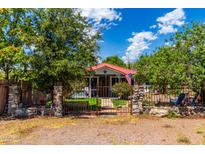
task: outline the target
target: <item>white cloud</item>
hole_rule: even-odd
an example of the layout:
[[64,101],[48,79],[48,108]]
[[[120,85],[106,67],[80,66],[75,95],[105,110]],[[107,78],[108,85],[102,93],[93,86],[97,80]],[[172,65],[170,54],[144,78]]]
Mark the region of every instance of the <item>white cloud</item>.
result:
[[184,23],[185,18],[185,14],[183,9],[179,8],[180,9],[176,9],[171,12],[168,13],[161,17],[159,17],[157,18],[158,26],[159,30],[158,31],[160,34],[164,34],[173,33],[177,31],[177,28],[176,27],[182,26]]
[[121,19],[121,14],[114,10],[115,9],[103,8],[98,9],[96,8],[82,8],[84,9],[80,9],[81,13],[81,15],[93,20],[98,24],[102,22],[102,20],[106,20],[111,22],[112,21],[117,20],[121,20],[122,18]]
[[[147,32],[133,33],[133,37],[128,39],[129,42],[131,43],[127,49],[125,54],[122,58],[126,63],[129,62],[131,62],[137,59],[137,58],[144,50],[149,49],[149,47],[152,41],[156,39],[161,35],[159,34],[165,34],[172,33],[176,32],[178,27],[182,26],[185,22],[184,23],[185,17],[185,13],[183,9],[176,9],[168,13],[161,17],[158,17],[157,20],[158,23],[153,25],[148,28],[153,29],[157,28],[158,31],[155,35],[154,33],[149,31]],[[167,42],[165,45],[172,45]]]
[[143,51],[147,49],[149,49],[150,42],[158,38],[157,37],[157,36],[152,33],[153,32],[147,31],[149,32],[145,32],[133,33],[133,37],[128,39],[128,40],[131,44],[130,45],[127,49],[127,50],[125,54],[126,55],[121,58],[124,60],[127,64],[127,62],[131,62],[135,60],[139,55]]
[[171,46],[170,42],[165,42],[164,44],[167,46]]
[[150,26],[150,29],[154,29],[157,28],[157,25],[154,25]]
[[81,12],[81,15],[87,18],[88,22],[92,24],[93,25],[93,29],[91,30],[89,30],[89,35],[95,35],[97,31],[101,30],[102,29],[108,29],[112,26],[116,26],[117,24],[116,25],[115,21],[120,21],[122,20],[121,13],[116,11],[115,9],[103,8],[80,8],[82,9],[77,9],[77,11]]

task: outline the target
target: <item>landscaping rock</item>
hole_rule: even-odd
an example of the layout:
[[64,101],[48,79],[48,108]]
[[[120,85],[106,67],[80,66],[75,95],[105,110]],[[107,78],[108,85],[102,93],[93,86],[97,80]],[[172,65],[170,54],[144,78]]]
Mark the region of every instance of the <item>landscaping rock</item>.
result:
[[37,114],[37,108],[35,107],[31,107],[26,109],[27,116],[30,116],[28,117],[32,116],[36,116]]
[[45,106],[43,106],[37,109],[37,114],[43,116],[48,115],[48,114],[47,110]]
[[170,113],[175,113],[175,115],[180,117],[180,116],[184,117],[191,116],[198,116],[205,117],[205,107],[198,107],[200,106],[196,107],[187,106],[185,107],[158,107],[144,108],[144,113],[149,111],[149,114],[160,117],[164,117],[168,115]]
[[169,108],[152,108],[149,113],[149,114],[159,117],[164,117],[168,115],[170,110]]
[[19,108],[17,109],[16,109],[15,113],[15,117],[22,118],[23,117],[27,117],[26,109],[24,108]]
[[171,108],[170,107],[170,112],[175,112],[176,114],[180,114],[179,108],[174,106]]

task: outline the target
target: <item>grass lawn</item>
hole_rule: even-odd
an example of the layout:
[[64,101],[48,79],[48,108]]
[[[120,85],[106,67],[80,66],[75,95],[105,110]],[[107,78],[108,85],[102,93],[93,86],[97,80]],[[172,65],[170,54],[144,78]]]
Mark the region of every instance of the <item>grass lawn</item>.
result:
[[[89,107],[93,110],[97,109],[96,108],[97,100],[96,98],[68,98],[70,99],[65,99],[65,103],[83,103],[83,102],[87,103],[88,102],[89,103]],[[98,106],[100,109],[101,105],[101,100],[102,99],[98,98]]]
[[127,104],[128,102],[128,100],[120,99],[112,99],[113,106],[116,107],[122,107],[122,106]]

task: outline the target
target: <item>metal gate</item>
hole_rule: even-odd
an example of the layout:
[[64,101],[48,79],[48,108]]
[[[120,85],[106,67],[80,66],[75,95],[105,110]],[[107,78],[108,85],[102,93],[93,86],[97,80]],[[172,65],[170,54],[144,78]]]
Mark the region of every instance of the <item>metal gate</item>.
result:
[[68,98],[64,99],[63,108],[63,113],[64,115],[73,114],[84,114],[109,115],[129,114],[131,114],[131,111],[132,103],[128,95],[125,95],[120,98],[115,94],[112,91],[111,87],[107,86],[99,86],[95,88],[97,89],[92,89],[92,93],[91,97],[87,95],[85,91],[81,91],[77,92],[73,95]]
[[99,100],[99,113],[97,114],[102,115],[109,115],[126,114],[130,114],[131,112],[131,100],[130,100],[128,95],[125,95],[119,98],[116,94],[112,92],[112,87],[106,86],[101,86],[97,87],[97,97]]
[[7,100],[8,94],[8,81],[6,80],[0,80],[0,113],[1,115],[4,111]]

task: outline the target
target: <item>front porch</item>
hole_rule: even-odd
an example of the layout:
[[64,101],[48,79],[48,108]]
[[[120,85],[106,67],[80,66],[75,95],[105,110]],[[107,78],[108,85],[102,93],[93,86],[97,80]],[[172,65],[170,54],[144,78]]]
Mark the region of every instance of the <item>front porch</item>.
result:
[[88,96],[91,97],[117,97],[112,91],[112,87],[115,83],[120,82],[127,82],[126,78],[122,75],[117,76],[115,75],[94,75],[96,76],[91,76],[87,78],[88,88],[87,86],[88,92]]

